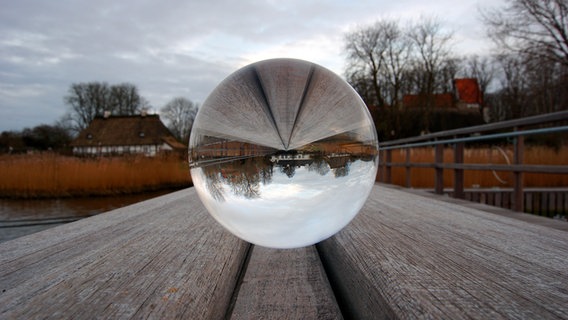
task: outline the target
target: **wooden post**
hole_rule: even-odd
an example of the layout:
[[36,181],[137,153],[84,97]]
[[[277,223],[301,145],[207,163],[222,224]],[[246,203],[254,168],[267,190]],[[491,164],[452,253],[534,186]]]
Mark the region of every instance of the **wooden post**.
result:
[[405,184],[406,188],[411,188],[411,168],[410,164],[411,148],[408,148],[404,151],[406,151],[406,170],[405,175],[406,173],[405,181],[406,179]]
[[443,144],[437,144],[435,147],[435,166],[436,164],[435,173],[435,193],[438,194],[443,194],[444,185],[443,184],[443,169],[440,164],[443,164],[443,155],[444,149]]
[[385,164],[386,168],[386,173],[385,182],[389,184],[393,183],[392,182],[392,167],[390,166],[392,161],[392,150],[390,149],[388,150],[386,150],[386,160]]
[[384,174],[385,168],[385,164],[384,166],[385,161],[384,154],[385,156],[385,152],[384,150],[380,150],[379,153],[379,165],[377,181],[380,182],[384,182],[384,178],[385,172]]
[[[464,194],[464,169],[454,169],[454,198],[464,199],[465,195]],[[463,164],[464,160],[464,142],[460,143],[456,143],[454,146],[454,164]]]
[[[519,170],[514,172],[514,206],[513,210],[520,212],[524,212],[524,201],[523,178],[523,171]],[[524,136],[519,136],[515,139],[514,154],[514,165],[523,165],[524,149]],[[516,132],[519,128],[515,128]]]

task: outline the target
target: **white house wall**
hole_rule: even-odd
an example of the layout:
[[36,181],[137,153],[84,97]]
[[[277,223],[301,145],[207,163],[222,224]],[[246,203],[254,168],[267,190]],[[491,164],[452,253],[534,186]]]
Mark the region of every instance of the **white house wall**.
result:
[[161,151],[171,151],[174,149],[166,143],[159,145],[146,145],[104,146],[92,147],[94,146],[82,147],[73,147],[73,155],[88,155],[92,156],[99,155],[109,155],[114,154],[118,155],[123,154],[143,154],[147,156],[155,156]]

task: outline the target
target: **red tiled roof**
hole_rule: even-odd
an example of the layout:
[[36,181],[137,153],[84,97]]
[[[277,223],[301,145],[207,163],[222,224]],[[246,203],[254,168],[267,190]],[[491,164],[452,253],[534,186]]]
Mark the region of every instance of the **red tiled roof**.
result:
[[457,96],[458,101],[461,102],[475,104],[482,104],[482,97],[477,80],[478,79],[472,78],[465,78],[461,79],[454,79],[454,85]]

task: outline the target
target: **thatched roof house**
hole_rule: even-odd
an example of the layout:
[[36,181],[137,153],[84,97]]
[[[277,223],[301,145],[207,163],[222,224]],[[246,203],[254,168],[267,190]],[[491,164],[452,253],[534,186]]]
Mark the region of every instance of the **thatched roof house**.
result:
[[83,156],[117,155],[126,154],[143,154],[147,156],[154,156],[158,153],[172,151],[181,151],[185,149],[185,145],[181,144],[171,133],[160,120],[158,115],[143,115],[132,116],[119,116],[97,117],[79,135],[71,144],[74,155]]

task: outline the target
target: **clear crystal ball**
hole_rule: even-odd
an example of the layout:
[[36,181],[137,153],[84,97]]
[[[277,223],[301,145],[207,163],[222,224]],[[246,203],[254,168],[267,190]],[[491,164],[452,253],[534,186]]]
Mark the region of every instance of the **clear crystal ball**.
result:
[[306,61],[291,59],[272,59],[251,64],[236,71],[218,85],[199,109],[192,130],[189,145],[189,157],[192,180],[200,199],[211,215],[230,232],[242,239],[257,245],[276,248],[295,248],[314,244],[335,234],[352,220],[364,204],[374,183],[378,164],[378,142],[375,128],[367,108],[356,92],[336,74],[318,65]]

